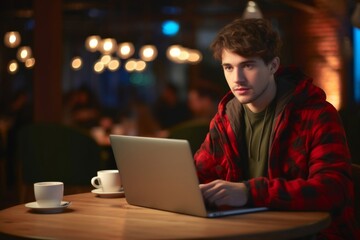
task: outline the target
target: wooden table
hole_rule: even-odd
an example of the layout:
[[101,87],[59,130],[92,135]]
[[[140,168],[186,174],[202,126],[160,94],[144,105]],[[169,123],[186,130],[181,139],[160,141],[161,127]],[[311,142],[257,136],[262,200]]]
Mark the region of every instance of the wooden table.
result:
[[8,208],[0,211],[0,239],[8,237],[12,239],[16,236],[26,238],[59,239],[151,239],[233,239],[250,240],[259,239],[263,240],[280,239],[290,239],[313,235],[330,225],[330,217],[328,213],[322,212],[290,212],[268,211],[213,219],[209,219],[138,207],[129,205],[124,198],[100,198],[91,193],[64,196],[64,201],[72,201],[71,206],[61,213],[53,214],[40,214],[29,211],[23,204]]

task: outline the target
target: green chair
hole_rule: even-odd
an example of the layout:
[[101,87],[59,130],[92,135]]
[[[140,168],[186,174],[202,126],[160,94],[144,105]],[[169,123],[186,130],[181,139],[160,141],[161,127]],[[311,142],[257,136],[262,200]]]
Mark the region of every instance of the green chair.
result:
[[17,157],[18,163],[20,191],[20,201],[23,202],[29,199],[33,192],[32,186],[34,182],[47,181],[60,181],[64,182],[64,193],[67,194],[77,193],[91,190],[90,178],[96,175],[101,165],[101,150],[97,143],[90,136],[85,134],[79,130],[60,124],[42,123],[37,123],[25,126],[19,130],[17,144]]

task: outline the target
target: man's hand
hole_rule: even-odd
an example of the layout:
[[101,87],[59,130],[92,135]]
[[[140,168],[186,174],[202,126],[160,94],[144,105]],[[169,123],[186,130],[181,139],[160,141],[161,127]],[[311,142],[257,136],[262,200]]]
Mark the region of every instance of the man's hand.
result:
[[235,207],[239,207],[245,205],[248,200],[248,191],[246,186],[244,183],[240,183],[230,182],[222,180],[216,180],[206,184],[201,184],[199,185],[202,192],[203,196],[207,202],[211,205],[221,206],[226,205]]

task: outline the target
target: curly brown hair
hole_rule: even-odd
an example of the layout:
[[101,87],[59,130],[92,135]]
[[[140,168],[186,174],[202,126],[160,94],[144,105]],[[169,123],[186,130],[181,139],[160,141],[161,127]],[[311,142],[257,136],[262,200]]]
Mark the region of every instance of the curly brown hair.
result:
[[232,52],[245,57],[261,57],[267,65],[272,59],[280,54],[281,42],[279,35],[272,27],[271,23],[264,19],[235,19],[234,21],[224,27],[217,35],[210,47],[213,52],[214,59],[221,61],[223,50],[226,49]]

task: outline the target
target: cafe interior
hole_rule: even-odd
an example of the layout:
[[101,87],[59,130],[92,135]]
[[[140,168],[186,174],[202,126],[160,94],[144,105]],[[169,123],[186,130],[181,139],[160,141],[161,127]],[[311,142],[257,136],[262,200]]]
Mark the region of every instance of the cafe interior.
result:
[[[207,130],[198,128],[198,139],[172,134],[171,130],[190,118],[210,118],[216,104],[199,103],[197,107],[189,108],[190,90],[200,87],[211,95],[211,103],[216,103],[228,90],[220,64],[213,59],[209,46],[216,34],[222,27],[236,18],[267,18],[279,32],[283,40],[281,59],[282,65],[296,65],[313,78],[314,83],[326,92],[328,101],[338,110],[343,121],[354,164],[360,162],[360,0],[352,0],[163,0],[145,1],[135,0],[14,0],[0,2],[0,197],[0,209],[28,201],[34,197],[30,185],[36,181],[49,179],[55,176],[65,183],[65,192],[69,194],[91,190],[90,179],[100,169],[116,168],[108,134],[118,134],[161,137],[188,138],[195,150]],[[175,111],[167,105],[166,98],[178,105]],[[67,174],[57,176],[61,170]]]

